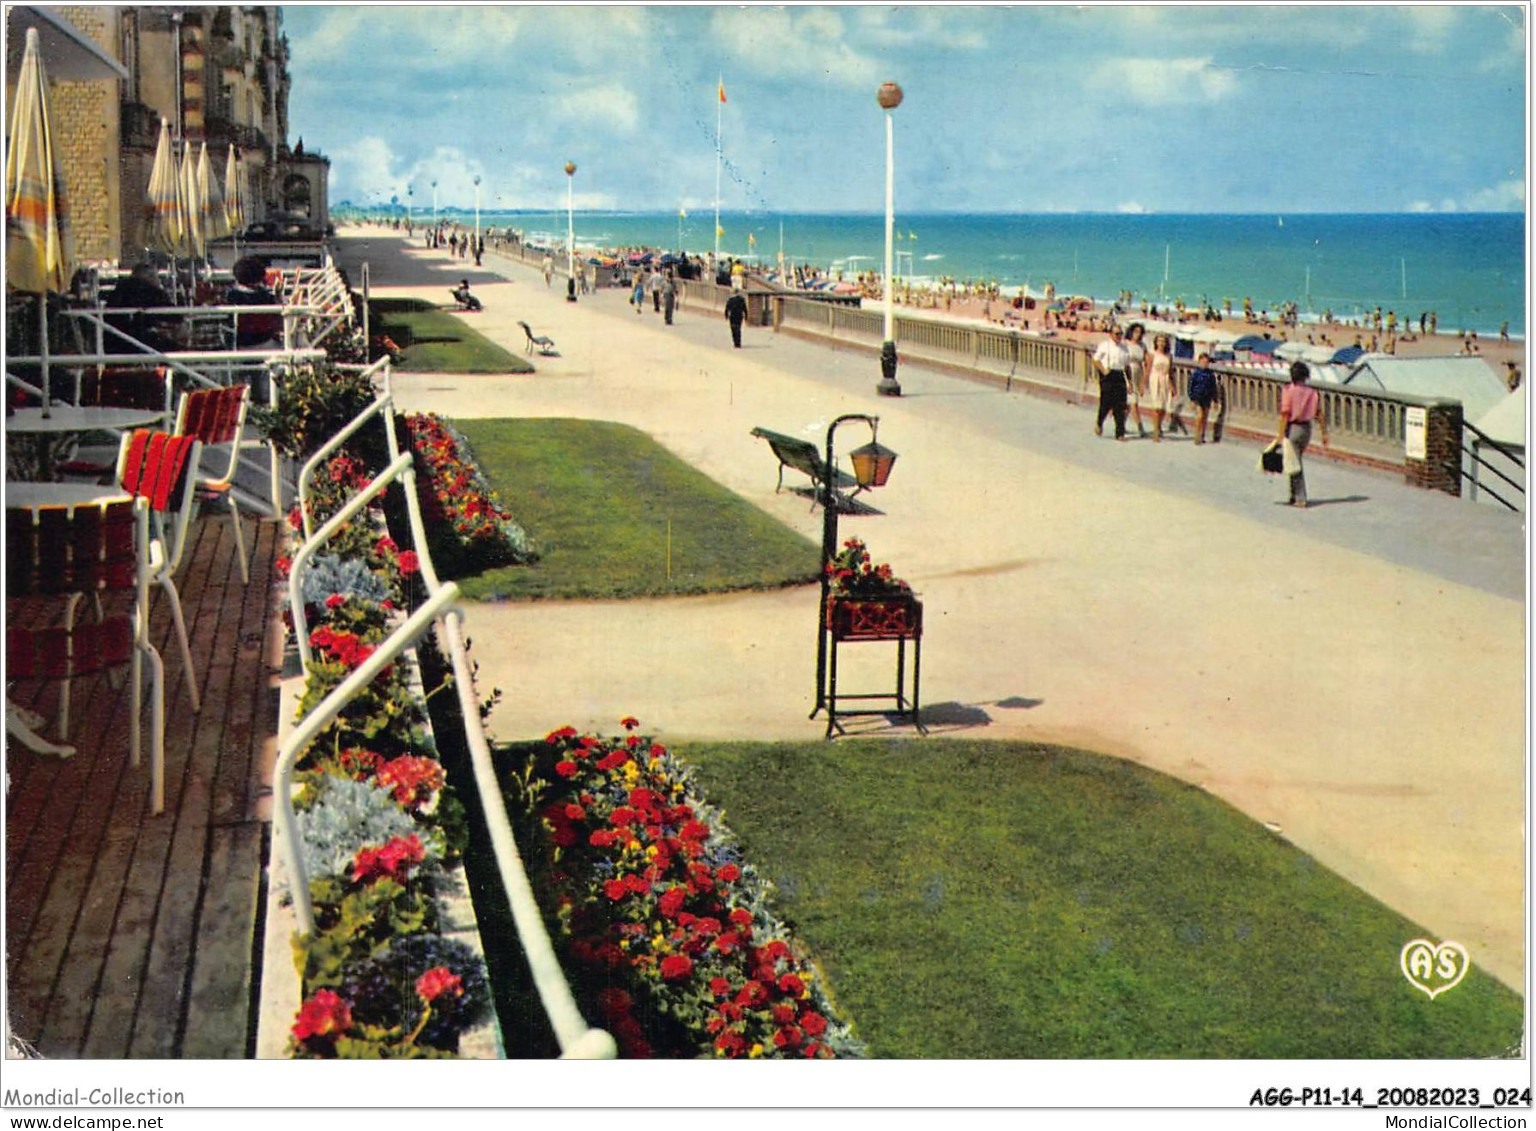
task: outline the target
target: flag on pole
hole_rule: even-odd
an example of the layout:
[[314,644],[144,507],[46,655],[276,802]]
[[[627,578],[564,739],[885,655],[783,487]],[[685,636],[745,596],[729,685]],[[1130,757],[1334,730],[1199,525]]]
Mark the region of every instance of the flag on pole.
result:
[[916,237],[915,233],[909,230],[907,237],[909,241],[915,241],[917,237]]
[[727,101],[726,95],[723,86],[723,80],[720,80],[718,87],[718,98],[720,103],[726,103]]
[[716,237],[724,237],[725,233],[725,229],[721,226],[717,225],[716,232]]
[[756,242],[755,237],[752,233],[749,233],[748,238],[748,244],[751,246],[755,246]]

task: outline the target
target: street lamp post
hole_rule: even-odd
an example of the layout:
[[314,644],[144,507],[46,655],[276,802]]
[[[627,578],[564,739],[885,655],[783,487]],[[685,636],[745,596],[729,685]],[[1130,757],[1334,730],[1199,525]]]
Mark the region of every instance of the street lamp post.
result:
[[828,600],[830,595],[830,576],[827,568],[837,552],[839,501],[835,490],[834,433],[845,422],[857,420],[867,423],[871,430],[871,443],[850,453],[858,491],[885,485],[897,454],[876,444],[879,417],[862,414],[845,414],[835,419],[828,428],[825,445],[821,501],[823,509],[823,535],[821,556],[815,708],[809,716],[813,718],[827,703]]
[[881,378],[877,385],[877,394],[889,396],[901,396],[901,388],[896,378],[897,358],[894,334],[893,239],[894,213],[894,172],[893,111],[902,101],[903,93],[900,87],[891,81],[881,85],[877,92],[877,101],[885,112],[886,153],[885,204],[885,239],[883,325],[883,340],[881,350]]
[[408,211],[408,228],[413,228],[413,202],[414,188],[412,184],[407,187]]
[[438,182],[435,180],[431,182],[433,194],[433,201],[432,205],[433,213],[433,222],[436,226],[438,214],[438,205],[437,190]]
[[482,179],[480,175],[476,175],[473,179],[475,190],[475,242],[474,247],[478,249],[480,237],[480,187]]
[[575,257],[573,207],[573,181],[577,167],[574,162],[568,161],[564,167],[568,180],[568,276],[567,299],[572,302],[576,302]]

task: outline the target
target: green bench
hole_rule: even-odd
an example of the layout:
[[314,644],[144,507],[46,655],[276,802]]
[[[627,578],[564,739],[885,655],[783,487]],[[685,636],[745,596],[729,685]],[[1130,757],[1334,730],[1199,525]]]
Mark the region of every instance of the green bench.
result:
[[779,461],[777,492],[782,489],[783,473],[786,466],[802,472],[810,478],[819,500],[819,491],[826,480],[825,466],[816,446],[811,442],[756,426],[751,431],[751,435],[766,440],[775,456]]

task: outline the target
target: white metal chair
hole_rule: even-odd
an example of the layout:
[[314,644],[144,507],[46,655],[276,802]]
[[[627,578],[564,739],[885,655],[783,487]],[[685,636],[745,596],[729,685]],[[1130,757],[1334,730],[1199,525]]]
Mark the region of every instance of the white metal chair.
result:
[[193,712],[200,710],[200,699],[182,607],[173,578],[185,548],[195,497],[202,443],[193,437],[175,435],[161,431],[138,430],[124,436],[120,447],[117,471],[118,482],[127,493],[148,500],[152,530],[150,553],[151,582],[158,584],[170,597],[173,621],[185,669]]

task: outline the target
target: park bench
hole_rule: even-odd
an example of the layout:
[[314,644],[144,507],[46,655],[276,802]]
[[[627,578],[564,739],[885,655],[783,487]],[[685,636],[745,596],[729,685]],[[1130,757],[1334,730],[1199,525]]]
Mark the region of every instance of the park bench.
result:
[[774,455],[779,461],[777,492],[782,489],[784,467],[788,466],[809,476],[819,499],[819,490],[826,478],[824,463],[815,445],[807,441],[759,427],[751,429],[751,435],[767,441]]

